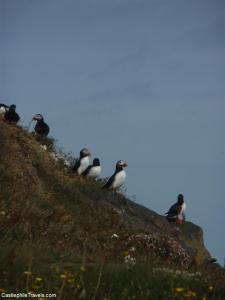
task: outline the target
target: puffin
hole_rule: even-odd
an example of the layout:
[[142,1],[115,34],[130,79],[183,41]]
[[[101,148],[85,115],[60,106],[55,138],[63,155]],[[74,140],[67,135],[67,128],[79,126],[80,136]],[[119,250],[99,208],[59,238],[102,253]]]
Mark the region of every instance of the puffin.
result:
[[44,122],[44,119],[42,115],[40,114],[36,114],[32,119],[32,121],[36,121],[37,122],[34,128],[35,132],[36,132],[36,134],[42,137],[46,137],[48,134],[50,130],[49,126]]
[[82,175],[86,177],[92,178],[96,178],[100,175],[101,171],[100,160],[98,158],[94,158],[93,160],[93,164],[89,166],[88,167],[83,173]]
[[185,204],[184,199],[184,198],[183,194],[179,194],[177,198],[177,202],[171,206],[167,213],[166,212],[167,218],[167,220],[170,222],[175,222],[178,224],[182,224],[185,219],[186,202]]
[[180,203],[180,209],[178,210],[177,223],[178,224],[182,224],[185,219],[186,203],[184,201],[184,196],[181,194],[178,195],[178,200]]
[[127,162],[123,160],[119,160],[116,164],[116,168],[114,174],[113,174],[102,188],[105,189],[112,190],[116,190],[121,187],[124,183],[126,179],[126,174],[124,168],[128,166]]
[[7,122],[17,124],[19,122],[20,118],[18,114],[16,112],[16,105],[12,104],[14,105],[10,105],[10,107],[6,111],[4,115],[5,122],[6,120]]
[[83,148],[80,152],[80,156],[76,163],[75,164],[72,170],[72,171],[78,175],[82,175],[84,172],[88,167],[90,163],[90,156],[91,154],[87,148]]
[[0,103],[0,114],[4,114],[9,110],[9,106],[6,105],[2,103]]

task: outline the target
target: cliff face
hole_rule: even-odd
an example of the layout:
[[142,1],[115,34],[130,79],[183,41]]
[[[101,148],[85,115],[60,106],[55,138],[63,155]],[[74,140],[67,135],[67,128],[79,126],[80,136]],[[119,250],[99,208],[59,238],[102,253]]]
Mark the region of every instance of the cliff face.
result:
[[[169,223],[166,218],[143,206],[124,198],[123,203],[127,206],[127,210],[124,213],[124,217],[127,221],[130,227],[133,228],[146,231],[155,234],[163,234],[174,239],[179,242],[182,246],[187,251],[191,258],[191,263],[197,265],[202,265],[207,261],[211,259],[211,255],[205,247],[203,237],[203,230],[198,226],[190,222],[186,222],[182,225],[177,225],[173,223]],[[112,205],[118,209],[118,213],[121,209],[117,201],[112,199],[108,200]]]
[[[74,176],[64,164],[63,159],[55,160],[52,153],[52,144],[47,140],[51,150],[45,151],[33,135],[20,128],[6,124],[0,118],[0,228],[4,254],[0,258],[1,262],[7,262],[13,265],[24,259],[30,253],[40,261],[65,260],[67,256],[70,263],[77,257],[85,254],[86,258],[91,261],[104,254],[107,259],[121,261],[123,251],[129,251],[134,248],[136,260],[145,261],[151,259],[156,259],[182,267],[188,268],[194,265],[200,265],[210,259],[210,255],[204,245],[203,240],[203,233],[201,228],[189,222],[181,226],[168,223],[166,218],[144,207],[133,202],[120,194],[115,196],[110,192],[101,190],[103,180],[93,181]],[[116,243],[113,237],[116,233]]]

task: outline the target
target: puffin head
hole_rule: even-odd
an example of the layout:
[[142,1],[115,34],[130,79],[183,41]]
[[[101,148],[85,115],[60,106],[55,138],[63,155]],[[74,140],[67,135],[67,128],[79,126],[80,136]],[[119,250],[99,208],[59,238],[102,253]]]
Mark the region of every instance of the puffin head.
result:
[[91,155],[90,151],[86,148],[83,148],[80,152],[80,158],[86,157]]
[[43,121],[44,119],[42,115],[41,114],[37,114],[33,116],[32,120],[37,121]]
[[177,198],[178,205],[179,203],[180,205],[184,203],[184,198],[183,194],[179,194]]
[[93,166],[100,166],[100,160],[98,158],[94,158],[93,162]]
[[9,109],[11,111],[15,112],[16,110],[16,104],[15,106],[14,104],[10,106]]
[[116,164],[116,168],[119,169],[123,169],[123,168],[128,166],[127,162],[123,160],[119,160]]

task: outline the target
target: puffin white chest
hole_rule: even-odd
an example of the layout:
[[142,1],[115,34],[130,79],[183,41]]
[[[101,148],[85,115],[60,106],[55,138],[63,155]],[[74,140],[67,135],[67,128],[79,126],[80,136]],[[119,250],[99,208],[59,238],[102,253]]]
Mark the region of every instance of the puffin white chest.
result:
[[77,171],[77,174],[80,175],[86,170],[90,163],[89,156],[87,156],[85,157],[80,160],[80,165]]
[[124,170],[123,170],[119,172],[115,175],[114,180],[112,184],[112,188],[116,189],[117,188],[118,188],[123,185],[126,179],[126,174]]
[[183,203],[181,209],[180,213],[178,215],[178,219],[183,220],[185,215],[184,212],[185,214],[186,207],[186,203]]
[[5,114],[6,110],[6,108],[2,106],[0,108],[0,114]]
[[86,175],[89,177],[95,178],[99,176],[101,172],[101,166],[93,166],[90,170],[88,174]]
[[181,213],[184,213],[186,209],[186,203],[184,203],[182,204]]

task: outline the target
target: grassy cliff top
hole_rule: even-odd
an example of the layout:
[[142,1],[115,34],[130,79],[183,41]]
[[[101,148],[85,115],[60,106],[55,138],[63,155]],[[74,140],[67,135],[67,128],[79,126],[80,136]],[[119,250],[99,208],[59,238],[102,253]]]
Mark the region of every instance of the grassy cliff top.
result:
[[[49,149],[45,150],[32,134],[21,128],[7,124],[0,117],[0,236],[2,247],[0,254],[0,278],[3,284],[0,288],[18,291],[23,287],[27,289],[35,284],[32,273],[50,278],[49,283],[42,286],[36,282],[36,287],[44,289],[51,287],[51,282],[55,282],[53,290],[61,291],[61,280],[68,280],[73,286],[74,297],[80,297],[84,289],[84,281],[95,273],[97,283],[103,272],[103,266],[111,276],[117,280],[113,273],[126,274],[126,270],[132,268],[142,275],[146,272],[151,277],[158,272],[166,274],[164,269],[185,272],[195,272],[201,269],[207,279],[209,275],[201,266],[205,265],[210,256],[203,243],[203,236],[201,228],[189,222],[180,227],[168,223],[165,218],[148,209],[129,200],[122,194],[115,195],[111,192],[102,190],[103,180],[94,181],[73,175],[69,168],[65,166],[63,158],[57,160],[53,158],[55,151],[53,142],[49,139],[44,140]],[[91,293],[93,299],[102,299],[97,297],[99,288],[97,285],[93,288],[90,283],[90,287],[97,291]],[[66,299],[72,299],[67,293],[61,293],[59,298]],[[80,281],[75,285],[73,275],[75,271]],[[150,266],[147,271],[142,269],[146,264]],[[224,278],[218,275],[217,283]],[[216,274],[222,273],[216,269]],[[55,275],[59,281],[54,281]],[[86,299],[92,299],[85,294]]]

